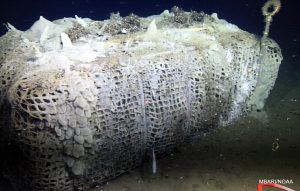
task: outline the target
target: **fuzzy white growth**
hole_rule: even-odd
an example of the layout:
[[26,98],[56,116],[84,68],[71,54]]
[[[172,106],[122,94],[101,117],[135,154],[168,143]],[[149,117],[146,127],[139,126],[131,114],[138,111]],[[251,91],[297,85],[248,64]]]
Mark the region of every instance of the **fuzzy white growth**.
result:
[[25,31],[23,36],[29,40],[29,41],[36,42],[45,42],[46,39],[47,41],[47,43],[43,43],[43,45],[49,46],[55,49],[58,46],[54,46],[54,43],[58,42],[60,37],[60,34],[64,31],[65,31],[67,27],[63,25],[54,24],[54,23],[48,20],[41,16],[40,16],[39,20],[34,23],[29,30]]
[[165,10],[159,15],[165,17],[171,16],[170,15],[170,14],[169,10]]
[[152,21],[149,25],[147,29],[147,35],[152,35],[156,33],[157,33],[158,29],[157,31],[157,27],[156,24],[155,19],[153,20]]
[[152,152],[152,170],[153,174],[156,174],[157,170],[157,166],[155,152],[153,147]]
[[17,30],[14,26],[9,23],[8,23],[5,25],[8,30],[11,31],[17,31]]
[[217,13],[212,13],[211,16],[213,18],[216,20],[219,20]]
[[72,48],[73,46],[71,41],[69,37],[66,33],[62,32],[64,33],[61,33],[61,40],[63,47],[63,49]]
[[42,43],[47,40],[48,36],[49,25],[48,27],[47,25],[41,35],[40,39],[40,43]]
[[46,19],[42,16],[40,16],[39,20],[34,23],[30,29],[30,31],[33,31],[41,34],[48,25],[48,27],[51,26],[51,29],[54,24],[50,21]]
[[87,28],[88,25],[87,24],[82,18],[77,16],[76,14],[75,17],[75,18],[79,25],[80,24],[82,27]]
[[149,41],[156,41],[162,36],[158,35],[158,30],[157,28],[155,19],[154,18],[148,26],[146,33],[144,35],[144,40]]

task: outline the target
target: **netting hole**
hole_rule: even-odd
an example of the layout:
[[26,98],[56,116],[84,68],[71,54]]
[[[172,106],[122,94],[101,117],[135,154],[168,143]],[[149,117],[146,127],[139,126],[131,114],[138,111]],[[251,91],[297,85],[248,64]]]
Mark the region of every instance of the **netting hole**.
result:
[[46,103],[50,103],[50,100],[48,99],[44,99],[42,100]]
[[39,105],[38,104],[38,109],[41,111],[45,111],[46,109],[42,107]]

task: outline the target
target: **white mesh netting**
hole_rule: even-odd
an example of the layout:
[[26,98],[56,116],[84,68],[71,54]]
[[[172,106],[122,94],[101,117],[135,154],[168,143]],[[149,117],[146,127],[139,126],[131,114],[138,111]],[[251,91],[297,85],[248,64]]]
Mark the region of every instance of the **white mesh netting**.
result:
[[265,100],[274,84],[282,57],[278,45],[269,38],[264,47],[260,47],[260,42],[258,38],[223,20],[218,19],[216,15],[209,16],[203,13],[185,12],[178,8],[173,8],[171,12],[166,11],[161,15],[142,18],[132,15],[123,18],[114,13],[109,20],[100,21],[78,18],[66,18],[51,22],[41,17],[28,31],[22,32],[10,26],[10,30],[0,38],[0,79],[1,130],[19,150],[17,171],[5,170],[20,188],[32,190],[83,190],[101,183],[141,164],[153,149],[158,156],[170,153],[175,146],[194,138],[220,125],[225,125],[234,121],[244,114],[253,110],[262,109]]

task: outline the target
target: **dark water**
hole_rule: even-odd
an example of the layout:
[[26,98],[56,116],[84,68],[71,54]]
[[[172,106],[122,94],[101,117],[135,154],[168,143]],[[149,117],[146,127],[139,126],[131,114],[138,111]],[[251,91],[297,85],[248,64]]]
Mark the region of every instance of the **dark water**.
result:
[[[151,175],[150,163],[142,167],[124,175],[119,178],[96,190],[211,190],[255,190],[258,179],[265,178],[280,178],[293,179],[293,189],[300,189],[300,115],[300,65],[299,60],[300,52],[300,35],[299,8],[296,0],[292,1],[282,1],[282,8],[279,14],[275,16],[271,26],[270,35],[281,47],[284,59],[279,72],[279,76],[268,100],[266,106],[269,116],[269,122],[265,125],[252,118],[247,118],[228,128],[211,133],[193,145],[188,145],[180,149],[174,156],[158,161],[158,175]],[[181,1],[155,0],[135,1],[123,0],[119,1],[81,0],[75,0],[71,1],[61,0],[44,1],[40,0],[5,0],[0,2],[0,23],[10,23],[20,30],[27,30],[41,15],[50,20],[77,15],[81,17],[87,17],[97,20],[108,19],[111,12],[119,12],[123,17],[132,12],[140,16],[147,16],[160,13],[164,10],[176,5],[187,11],[191,10],[202,11],[208,14],[216,12],[220,18],[237,25],[243,30],[260,35],[264,26],[263,17],[261,13],[261,7],[265,1],[250,1],[242,0],[238,1],[218,0],[189,0]],[[0,172],[0,190],[11,190],[8,182],[3,180]],[[280,141],[280,149],[276,152],[272,152],[272,144],[278,137]],[[1,24],[0,29],[0,36],[6,32],[6,28]]]

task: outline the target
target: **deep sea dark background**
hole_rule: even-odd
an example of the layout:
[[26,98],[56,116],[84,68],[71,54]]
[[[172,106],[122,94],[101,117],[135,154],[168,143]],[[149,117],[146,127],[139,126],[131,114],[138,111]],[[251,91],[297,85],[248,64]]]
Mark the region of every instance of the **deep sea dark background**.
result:
[[[203,11],[208,14],[216,12],[220,18],[237,25],[243,30],[260,35],[264,26],[263,17],[261,13],[261,6],[264,4],[265,0],[176,0],[110,0],[108,1],[94,0],[8,0],[1,0],[0,9],[0,23],[5,23],[9,22],[19,30],[26,30],[38,19],[40,15],[44,16],[47,20],[53,20],[65,17],[73,17],[77,15],[81,17],[88,17],[97,20],[101,20],[108,19],[111,12],[119,12],[123,16],[134,13],[140,16],[147,16],[155,14],[159,14],[166,9],[170,10],[172,6],[177,5],[187,11],[193,10],[198,11]],[[284,58],[292,61],[284,65],[290,69],[299,68],[298,60],[300,45],[299,47],[300,21],[299,23],[300,10],[299,1],[295,0],[282,0],[282,10],[275,16],[271,26],[270,37],[276,40],[282,48]],[[0,36],[6,32],[6,26],[0,25]]]

